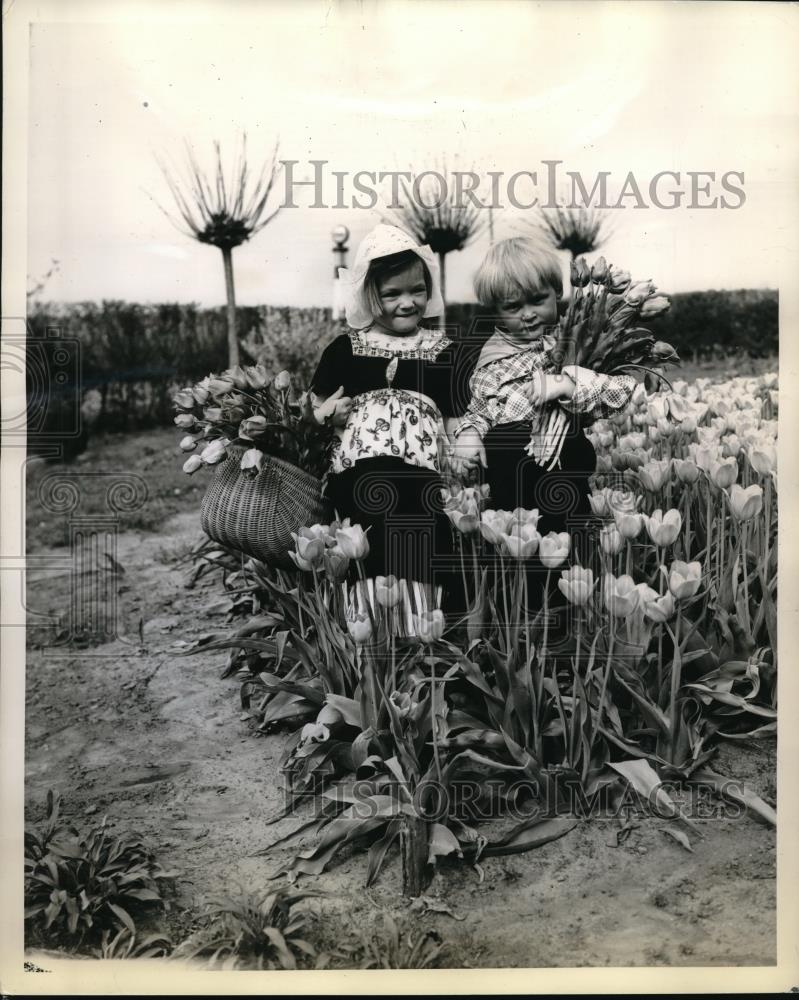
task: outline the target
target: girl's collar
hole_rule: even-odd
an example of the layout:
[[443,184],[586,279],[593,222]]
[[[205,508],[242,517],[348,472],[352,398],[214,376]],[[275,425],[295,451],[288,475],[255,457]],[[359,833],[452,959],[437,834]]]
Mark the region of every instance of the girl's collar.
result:
[[382,357],[422,358],[426,360],[434,360],[440,351],[451,343],[444,333],[438,330],[429,330],[422,327],[413,336],[397,337],[379,330],[374,327],[370,327],[363,330],[350,330],[349,334],[354,354],[363,356]]

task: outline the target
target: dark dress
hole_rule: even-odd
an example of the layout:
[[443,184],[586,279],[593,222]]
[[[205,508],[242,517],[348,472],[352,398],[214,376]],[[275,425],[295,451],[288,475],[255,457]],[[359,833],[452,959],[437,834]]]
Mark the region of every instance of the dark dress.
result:
[[[425,459],[407,444],[410,434],[418,430],[416,412],[404,393],[421,393],[435,404],[441,417],[460,415],[466,402],[458,397],[454,372],[457,364],[457,346],[444,337],[440,350],[412,352],[395,360],[376,349],[366,354],[357,334],[344,334],[335,339],[324,351],[311,384],[312,391],[325,398],[342,386],[356,407],[368,399],[377,405],[377,418],[361,420],[360,428],[364,435],[363,457],[358,458],[357,439],[326,479],[324,490],[339,516],[368,528],[369,553],[363,564],[366,576],[390,575],[443,587],[446,593],[452,593],[456,568],[450,523],[443,511],[441,489],[445,484],[439,472],[413,463]],[[404,401],[406,418],[390,423],[380,418],[380,407],[393,400]],[[413,442],[427,448],[427,462],[435,450],[430,431]],[[384,454],[372,455],[370,451],[383,449]],[[428,407],[429,423],[435,410]],[[387,373],[390,365],[394,367],[393,375]]]

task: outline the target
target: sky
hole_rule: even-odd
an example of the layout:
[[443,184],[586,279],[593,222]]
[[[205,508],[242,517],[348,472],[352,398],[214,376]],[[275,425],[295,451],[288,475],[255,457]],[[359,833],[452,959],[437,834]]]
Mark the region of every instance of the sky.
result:
[[[786,23],[791,10],[779,4],[548,3],[339,0],[120,5],[116,22],[99,6],[92,20],[35,23],[31,30],[29,89],[28,270],[30,285],[59,260],[43,296],[58,300],[116,298],[142,302],[187,301],[213,306],[225,300],[221,254],[182,235],[157,206],[171,207],[158,157],[181,170],[187,141],[203,165],[210,165],[214,139],[230,160],[244,130],[254,170],[280,140],[280,158],[297,160],[297,177],[310,176],[310,159],[328,160],[326,171],[430,170],[445,159],[450,168],[543,174],[543,160],[562,160],[562,170],[580,171],[590,186],[597,171],[610,171],[613,195],[631,171],[644,192],[658,171],[678,171],[688,192],[688,171],[715,171],[713,194],[724,194],[718,180],[726,171],[743,171],[746,201],[739,209],[677,207],[610,210],[611,236],[602,250],[607,259],[670,292],[709,288],[777,287],[778,261],[797,222],[780,210],[798,173],[785,137],[795,136],[799,76]],[[359,239],[381,218],[378,210],[313,208],[306,189],[265,228],[233,253],[238,301],[243,304],[329,305],[333,264],[331,228],[344,223],[352,232],[350,262]],[[448,300],[472,300],[471,277],[489,242],[487,227],[470,248],[447,257]],[[536,213],[505,207],[493,215],[495,238],[523,233]],[[519,198],[529,196],[532,185],[519,183]]]

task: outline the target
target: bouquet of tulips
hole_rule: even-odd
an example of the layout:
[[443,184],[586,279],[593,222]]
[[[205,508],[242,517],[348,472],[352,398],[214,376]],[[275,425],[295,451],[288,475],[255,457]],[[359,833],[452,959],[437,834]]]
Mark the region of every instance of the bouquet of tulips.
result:
[[192,474],[202,467],[216,465],[227,457],[231,448],[237,453],[242,451],[240,462],[242,469],[254,475],[261,469],[265,455],[282,459],[321,479],[327,469],[332,438],[331,429],[320,426],[313,418],[307,392],[297,394],[289,371],[282,371],[272,378],[263,365],[245,367],[235,366],[218,375],[212,374],[193,385],[179,390],[173,398],[178,414],[173,422],[186,433],[179,445],[184,452],[194,452],[183,465],[184,472]]
[[[639,325],[640,321],[655,318],[671,306],[668,297],[658,293],[655,285],[649,280],[632,283],[629,272],[613,269],[602,256],[591,268],[582,257],[571,263],[572,293],[568,308],[556,331],[556,344],[551,353],[557,371],[577,374],[580,367],[611,375],[634,369],[648,371],[667,362],[680,361],[671,344],[656,340],[649,330]],[[557,461],[568,429],[568,419],[560,409],[554,408],[534,430],[528,451],[541,464],[551,468]]]

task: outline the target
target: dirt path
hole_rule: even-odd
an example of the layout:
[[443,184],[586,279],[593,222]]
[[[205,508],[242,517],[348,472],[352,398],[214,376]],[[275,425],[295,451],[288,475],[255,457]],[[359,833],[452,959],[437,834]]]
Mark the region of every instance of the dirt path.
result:
[[[241,714],[237,681],[219,679],[225,656],[219,652],[180,658],[168,654],[171,643],[226,625],[208,606],[221,596],[218,582],[209,580],[188,591],[175,557],[199,536],[195,511],[174,516],[159,534],[121,534],[117,557],[126,572],[117,578],[123,634],[129,638],[91,649],[31,648],[27,673],[27,798],[29,818],[41,818],[47,788],[62,793],[64,811],[78,819],[106,814],[119,832],[140,831],[165,867],[179,872],[177,907],[168,920],[174,938],[188,930],[203,903],[213,894],[235,892],[235,883],[257,889],[291,854],[277,850],[269,858],[248,856],[294,827],[294,818],[267,826],[266,820],[282,806],[278,763],[286,739],[280,734],[255,738]],[[443,965],[454,967],[705,965],[766,965],[775,962],[775,832],[746,817],[699,820],[704,836],[690,853],[662,833],[663,821],[643,821],[621,846],[614,847],[616,827],[608,821],[585,822],[564,838],[525,855],[484,860],[482,882],[476,870],[454,863],[439,871],[427,893],[464,919],[411,908],[399,895],[399,861],[394,857],[373,889],[364,890],[365,855],[350,856],[315,882],[331,896],[318,902],[321,940],[329,946],[353,931],[373,927],[380,912],[389,912],[403,925],[435,928],[449,945]],[[776,748],[772,740],[747,749],[723,747],[716,769],[751,783],[761,794],[772,795]],[[44,572],[29,575],[30,606],[59,613],[68,605],[69,577]]]

